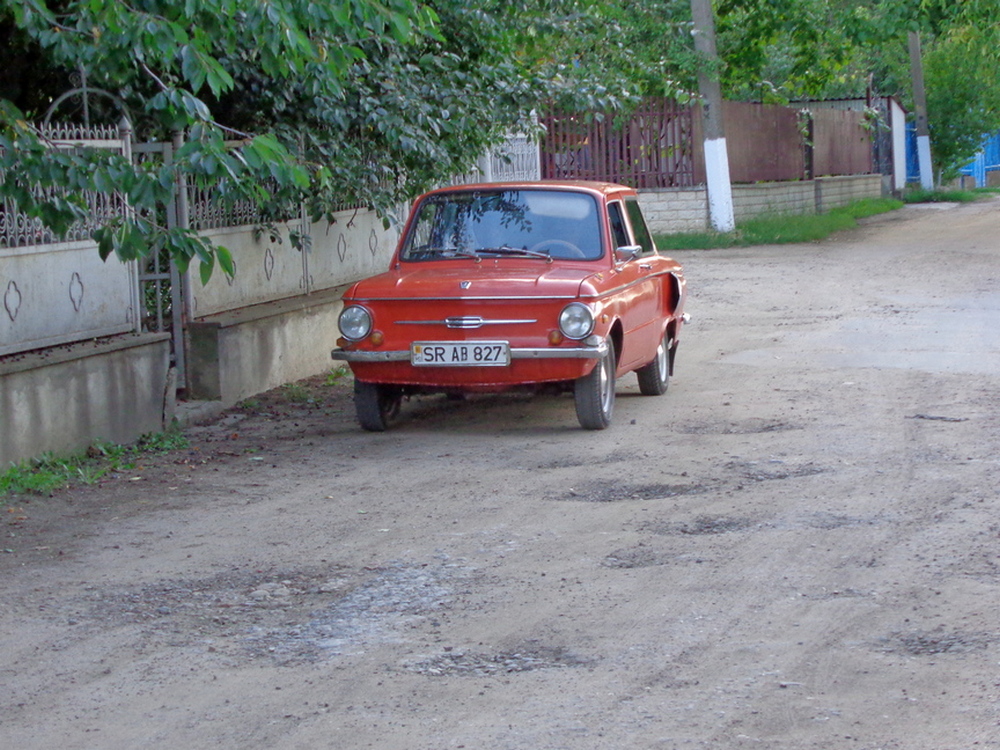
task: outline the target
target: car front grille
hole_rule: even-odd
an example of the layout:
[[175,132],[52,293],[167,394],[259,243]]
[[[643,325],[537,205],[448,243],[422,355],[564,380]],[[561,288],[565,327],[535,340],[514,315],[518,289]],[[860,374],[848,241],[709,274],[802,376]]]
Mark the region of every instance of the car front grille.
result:
[[444,326],[450,329],[465,330],[475,330],[485,326],[502,325],[528,325],[538,323],[537,319],[502,319],[484,318],[480,316],[453,316],[442,319],[414,320],[404,320],[396,321],[398,325],[435,325]]

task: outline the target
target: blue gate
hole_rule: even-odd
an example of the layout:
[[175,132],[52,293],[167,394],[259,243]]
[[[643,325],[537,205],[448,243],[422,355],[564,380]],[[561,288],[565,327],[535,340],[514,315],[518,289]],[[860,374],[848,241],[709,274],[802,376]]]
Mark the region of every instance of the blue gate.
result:
[[[962,175],[975,178],[975,187],[987,187],[987,173],[1000,171],[1000,132],[985,140],[982,147],[973,160],[959,170]],[[907,182],[920,182],[916,138],[916,124],[911,122],[906,124],[906,176]]]
[[976,187],[987,187],[987,172],[1000,171],[1000,132],[985,140],[982,148],[972,161],[960,170],[961,175],[974,177]]

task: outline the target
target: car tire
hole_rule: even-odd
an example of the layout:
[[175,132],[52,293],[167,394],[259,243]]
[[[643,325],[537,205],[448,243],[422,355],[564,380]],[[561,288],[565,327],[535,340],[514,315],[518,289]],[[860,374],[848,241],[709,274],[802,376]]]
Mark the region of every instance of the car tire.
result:
[[609,339],[607,353],[596,364],[589,374],[575,380],[574,393],[577,416],[580,424],[584,429],[599,430],[607,428],[611,423],[615,398],[615,379],[616,357],[613,343]]
[[366,431],[377,432],[385,431],[394,417],[398,415],[400,408],[402,395],[398,390],[385,385],[354,380],[354,399],[357,419],[361,427]]
[[654,358],[650,363],[636,371],[640,391],[642,395],[651,396],[660,396],[668,390],[670,374],[670,349],[672,344],[669,334],[665,334],[657,348]]

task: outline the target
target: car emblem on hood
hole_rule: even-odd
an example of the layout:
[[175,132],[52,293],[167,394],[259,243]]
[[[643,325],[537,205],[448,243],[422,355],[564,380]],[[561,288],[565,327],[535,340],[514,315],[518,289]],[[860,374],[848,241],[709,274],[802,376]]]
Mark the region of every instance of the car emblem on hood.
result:
[[460,284],[460,288],[464,290],[471,288],[472,282],[470,281],[461,281]]

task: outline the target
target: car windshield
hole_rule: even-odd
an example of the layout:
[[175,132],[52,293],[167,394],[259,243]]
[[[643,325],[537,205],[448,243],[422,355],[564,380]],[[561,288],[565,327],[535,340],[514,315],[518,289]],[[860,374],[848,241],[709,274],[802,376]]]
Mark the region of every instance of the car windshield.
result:
[[601,236],[596,198],[586,193],[540,189],[498,189],[464,192],[452,192],[429,196],[420,203],[400,257],[407,262],[445,258],[522,257],[546,260],[552,258],[593,260],[602,256]]

